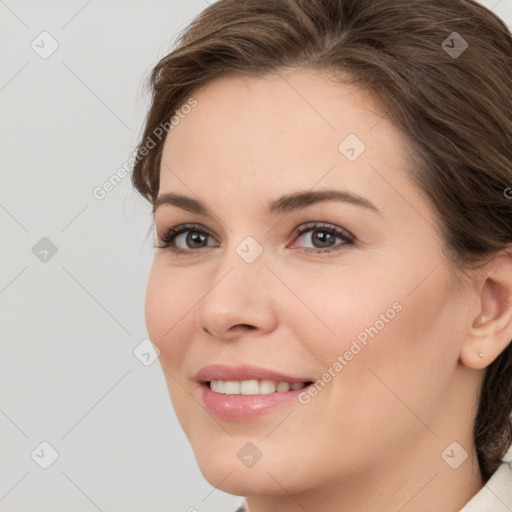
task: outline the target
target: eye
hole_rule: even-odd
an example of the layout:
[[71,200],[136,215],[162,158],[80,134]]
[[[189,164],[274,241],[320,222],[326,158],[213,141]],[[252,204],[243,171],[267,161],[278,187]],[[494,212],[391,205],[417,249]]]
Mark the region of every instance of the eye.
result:
[[[322,223],[313,222],[303,226],[296,231],[297,240],[302,238],[306,240],[309,239],[314,246],[301,249],[305,253],[323,253],[341,250],[345,245],[354,245],[355,237],[350,233],[343,229],[333,225]],[[336,239],[341,239],[340,243],[336,244]]]
[[[307,247],[300,249],[305,253],[324,253],[341,250],[345,245],[353,245],[355,241],[355,237],[347,231],[334,225],[316,222],[312,222],[298,228],[294,234],[297,239],[311,240],[313,247]],[[167,230],[155,247],[162,249],[168,250],[177,255],[186,255],[188,256],[197,255],[200,250],[207,247],[218,246],[216,243],[208,245],[208,238],[212,237],[211,233],[199,224],[185,224],[174,228]],[[336,245],[336,239],[341,240]],[[295,241],[292,247],[295,248]]]
[[172,228],[167,231],[155,246],[157,248],[169,250],[176,254],[186,254],[188,255],[195,254],[197,250],[207,247],[205,243],[211,235],[206,229],[199,225],[195,224],[185,224],[174,228]]

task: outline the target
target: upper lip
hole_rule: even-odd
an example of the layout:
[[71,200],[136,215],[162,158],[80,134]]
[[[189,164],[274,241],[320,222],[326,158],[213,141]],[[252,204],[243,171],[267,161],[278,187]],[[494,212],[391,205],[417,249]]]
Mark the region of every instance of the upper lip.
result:
[[262,380],[266,379],[278,382],[286,382],[293,383],[298,382],[302,383],[311,382],[313,379],[290,376],[276,371],[263,368],[246,365],[229,366],[222,364],[213,364],[200,369],[195,376],[195,380],[201,383],[208,382],[214,380],[231,381]]

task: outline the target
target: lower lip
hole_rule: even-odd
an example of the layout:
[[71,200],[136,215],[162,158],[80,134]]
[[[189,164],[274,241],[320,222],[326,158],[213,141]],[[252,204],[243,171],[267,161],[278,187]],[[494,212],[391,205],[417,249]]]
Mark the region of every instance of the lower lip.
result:
[[202,397],[207,410],[218,418],[225,420],[240,421],[251,420],[262,416],[281,406],[288,404],[293,401],[298,399],[298,395],[307,389],[307,386],[297,390],[293,390],[286,392],[276,392],[267,394],[249,395],[231,395],[212,391],[207,384],[202,384]]

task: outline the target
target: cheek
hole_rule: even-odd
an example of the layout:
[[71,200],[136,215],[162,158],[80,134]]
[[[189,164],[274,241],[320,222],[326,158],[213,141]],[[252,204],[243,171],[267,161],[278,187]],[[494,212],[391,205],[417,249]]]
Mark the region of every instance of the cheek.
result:
[[370,351],[382,361],[414,361],[419,359],[436,361],[442,357],[438,350],[448,351],[452,359],[457,357],[456,342],[446,347],[446,341],[457,336],[463,326],[456,319],[456,311],[464,308],[462,302],[456,299],[456,291],[448,270],[443,264],[438,254],[429,247],[427,262],[420,261],[420,255],[414,255],[414,261],[406,261],[390,254],[371,264],[366,261],[361,261],[331,276],[317,275],[315,279],[308,280],[309,289],[315,292],[307,294],[307,284],[299,291],[320,320],[316,322],[317,332],[325,335],[315,337],[320,353],[333,359],[351,348],[355,341],[361,348],[361,353]]
[[411,294],[389,291],[381,296],[384,300],[376,298],[363,302],[352,303],[348,313],[343,315],[347,328],[338,322],[338,327],[343,336],[340,342],[344,351],[350,348],[351,342],[355,342],[360,348],[344,368],[333,390],[337,400],[348,402],[353,409],[358,411],[359,426],[363,429],[364,417],[383,425],[392,425],[404,431],[418,427],[408,407],[423,418],[432,418],[449,386],[458,362],[458,341],[461,337],[462,327],[457,318],[452,287],[448,283],[448,277],[439,270],[439,274],[426,281]]
[[289,320],[283,320],[297,331],[296,335],[309,349],[315,359],[325,366],[333,363],[339,355],[350,349],[353,341],[357,340],[362,347],[376,336],[380,338],[388,329],[390,324],[396,322],[403,313],[403,308],[400,303],[402,296],[400,283],[384,282],[383,272],[376,268],[369,270],[361,262],[359,268],[351,265],[321,269],[315,272],[298,272],[285,277],[285,281],[290,284],[298,300],[294,297],[287,297],[283,292],[283,303],[288,303],[287,310],[290,315]]
[[[394,390],[402,390],[412,403],[421,404],[427,389],[437,388],[439,393],[447,386],[457,365],[459,340],[464,327],[456,318],[464,318],[456,313],[465,306],[456,300],[453,285],[447,270],[433,256],[427,263],[416,265],[384,259],[377,265],[338,270],[336,274],[311,273],[294,289],[310,311],[301,305],[290,306],[290,325],[295,317],[296,336],[307,348],[318,374],[335,383],[330,387],[335,394],[357,396],[363,391],[372,404],[382,403],[382,394],[388,393],[391,399],[397,400],[386,387],[386,383]],[[325,374],[330,369],[330,373],[341,377],[334,379]],[[429,275],[435,263],[439,263],[437,270]],[[432,392],[431,399],[438,400]],[[339,355],[343,360],[340,364]]]
[[177,271],[171,271],[155,259],[148,280],[145,298],[145,319],[148,332],[151,340],[160,349],[160,362],[167,368],[178,368],[185,356],[187,344],[180,342],[187,335],[183,332],[187,325],[193,304],[197,301],[187,289],[193,290],[193,286],[187,286]]
[[190,321],[194,305],[198,299],[193,291],[187,293],[187,290],[194,290],[193,286],[188,285],[178,271],[167,268],[160,261],[155,260],[148,279],[145,300],[145,319],[148,333],[150,338],[160,351],[159,362],[162,368],[171,401],[179,422],[185,433],[190,431],[190,415],[193,411],[195,404],[191,404],[189,393],[185,389],[188,376],[184,374],[184,362],[187,358],[192,345],[185,340],[192,340],[194,323]]

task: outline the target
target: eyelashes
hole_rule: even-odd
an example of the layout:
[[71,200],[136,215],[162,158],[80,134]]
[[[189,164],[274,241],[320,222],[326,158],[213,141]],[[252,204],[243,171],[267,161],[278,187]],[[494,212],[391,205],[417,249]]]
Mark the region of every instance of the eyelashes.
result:
[[324,243],[326,241],[331,241],[337,238],[341,239],[342,242],[335,245],[324,248],[320,247],[321,248],[298,248],[305,253],[327,253],[342,250],[345,246],[354,244],[355,238],[351,233],[344,229],[334,225],[326,223],[312,222],[301,226],[294,231],[293,236],[297,239],[303,236],[307,233],[320,233],[327,234],[327,236],[320,237],[320,243]]
[[165,232],[165,233],[159,241],[154,247],[161,249],[169,250],[171,253],[178,254],[184,254],[195,253],[203,248],[187,249],[181,249],[173,245],[177,237],[184,233],[189,232],[195,234],[197,239],[198,234],[200,238],[204,239],[208,237],[212,237],[211,233],[200,225],[198,224],[185,224],[175,228],[171,228]]
[[[198,255],[203,250],[209,247],[218,247],[218,244],[193,247],[194,244],[201,244],[207,242],[209,238],[213,238],[212,234],[200,224],[183,224],[167,230],[154,246],[156,248],[168,251],[173,255],[188,256]],[[353,245],[355,241],[355,237],[348,231],[332,224],[316,222],[312,222],[301,226],[294,231],[293,235],[294,245],[296,240],[309,232],[322,235],[320,237],[316,236],[315,241],[321,244],[333,241],[338,238],[342,242],[335,245],[326,247],[309,247],[299,248],[297,249],[307,254],[328,253],[342,250],[348,245]],[[184,245],[191,244],[193,248],[188,248],[184,249],[176,246],[176,241],[181,241]]]

